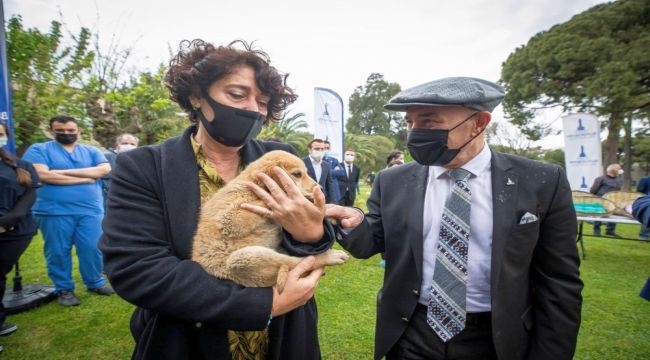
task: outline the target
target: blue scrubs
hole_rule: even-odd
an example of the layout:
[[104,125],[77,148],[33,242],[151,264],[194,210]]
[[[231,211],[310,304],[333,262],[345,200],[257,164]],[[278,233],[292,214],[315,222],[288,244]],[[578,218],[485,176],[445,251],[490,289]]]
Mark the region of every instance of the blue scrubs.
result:
[[[63,290],[74,291],[74,282],[72,276],[72,260],[71,256],[72,246],[76,248],[82,280],[88,289],[99,288],[107,282],[102,274],[103,270],[102,255],[97,245],[102,232],[101,225],[104,214],[101,180],[91,184],[67,185],[54,185],[45,183],[37,191],[37,199],[32,210],[38,221],[44,240],[44,249],[49,277],[53,282],[57,293]],[[78,143],[71,154],[55,141],[50,141],[31,145],[24,154],[23,159],[33,163],[48,166],[50,170],[94,167],[108,161],[99,149]]]

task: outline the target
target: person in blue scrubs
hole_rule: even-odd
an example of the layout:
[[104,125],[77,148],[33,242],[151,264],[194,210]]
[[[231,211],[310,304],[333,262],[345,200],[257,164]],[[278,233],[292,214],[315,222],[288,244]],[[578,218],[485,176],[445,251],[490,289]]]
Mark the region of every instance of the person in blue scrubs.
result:
[[88,290],[100,295],[111,295],[113,291],[103,275],[102,255],[98,247],[98,242],[102,233],[101,224],[104,214],[102,188],[100,179],[110,172],[111,168],[106,158],[100,150],[94,147],[78,143],[81,131],[77,122],[73,117],[61,115],[51,118],[49,124],[55,140],[31,145],[24,154],[23,159],[32,163],[44,185],[37,190],[37,198],[32,210],[36,217],[42,233],[48,274],[54,284],[59,303],[64,306],[73,306],[81,304],[74,292],[75,286],[72,275],[72,262],[71,249],[75,246],[79,263],[79,269],[83,282]]

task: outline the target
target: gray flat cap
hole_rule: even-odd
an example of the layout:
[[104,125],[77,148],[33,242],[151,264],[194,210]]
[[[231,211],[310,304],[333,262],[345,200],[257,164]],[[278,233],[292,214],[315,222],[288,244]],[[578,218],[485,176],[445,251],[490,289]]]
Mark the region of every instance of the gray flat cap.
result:
[[402,91],[389,100],[388,104],[384,106],[385,109],[398,111],[406,111],[408,107],[417,106],[461,106],[470,108],[481,111],[487,111],[491,112],[501,101],[505,94],[503,87],[497,84],[482,79],[467,77],[448,77],[416,86]]

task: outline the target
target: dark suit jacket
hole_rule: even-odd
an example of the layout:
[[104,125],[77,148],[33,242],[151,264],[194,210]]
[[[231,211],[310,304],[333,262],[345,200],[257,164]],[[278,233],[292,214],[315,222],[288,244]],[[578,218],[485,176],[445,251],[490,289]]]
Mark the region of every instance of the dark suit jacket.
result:
[[332,172],[333,176],[337,180],[340,192],[342,198],[348,191],[350,197],[354,202],[358,188],[358,184],[360,176],[360,168],[356,165],[352,164],[352,172],[350,176],[347,175],[347,164],[343,161],[340,165],[340,170]]
[[[581,317],[582,283],[579,277],[579,260],[576,244],[577,221],[572,202],[570,186],[563,171],[560,167],[505,154],[493,153],[491,165],[493,204],[493,236],[491,266],[491,290],[493,342],[500,360],[569,359],[573,356]],[[423,259],[423,209],[428,173],[428,168],[415,162],[406,164],[381,171],[376,177],[364,221],[346,236],[339,233],[341,245],[355,257],[366,258],[385,251],[386,267],[384,286],[378,294],[375,348],[375,358],[380,359],[392,348],[408,326],[419,298]],[[526,212],[536,214],[540,220],[521,225],[519,221]]]
[[643,226],[650,227],[650,195],[645,195],[635,200],[632,207],[632,214]]
[[[195,127],[191,126],[182,136],[170,139],[159,145],[141,147],[118,155],[109,192],[108,211],[103,224],[104,234],[99,244],[104,256],[105,271],[118,295],[138,307],[131,318],[131,330],[136,343],[133,359],[231,359],[228,347],[227,330],[261,330],[266,327],[271,309],[273,292],[271,288],[245,288],[225,280],[219,280],[205,272],[199,264],[190,260],[193,234],[197,225],[200,206],[200,195],[197,164],[189,138]],[[320,359],[316,322],[316,305],[313,299],[304,306],[286,315],[274,318],[269,329],[270,343],[268,359]],[[326,235],[319,244],[304,244],[293,241],[286,233],[283,245],[290,254],[303,255],[323,252],[333,244],[333,229],[326,223]],[[293,148],[285,144],[253,141],[240,150],[243,164],[248,164],[269,150],[280,149],[295,153]]]
[[640,179],[636,189],[637,192],[645,193],[646,195],[650,195],[650,176],[647,176]]
[[336,202],[336,195],[333,186],[332,182],[331,171],[329,163],[322,161],[320,162],[321,170],[321,174],[320,181],[317,181],[315,171],[311,161],[311,158],[308,156],[303,158],[303,160],[307,168],[309,176],[313,179],[318,182],[325,195],[326,199],[326,203],[332,203]]

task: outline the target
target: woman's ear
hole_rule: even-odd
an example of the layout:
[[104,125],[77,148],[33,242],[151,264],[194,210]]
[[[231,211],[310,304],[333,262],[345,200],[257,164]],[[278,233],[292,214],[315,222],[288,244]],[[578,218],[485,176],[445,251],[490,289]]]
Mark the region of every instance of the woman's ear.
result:
[[197,97],[193,96],[190,96],[189,99],[190,102],[192,107],[194,110],[198,110],[201,106],[201,99]]

